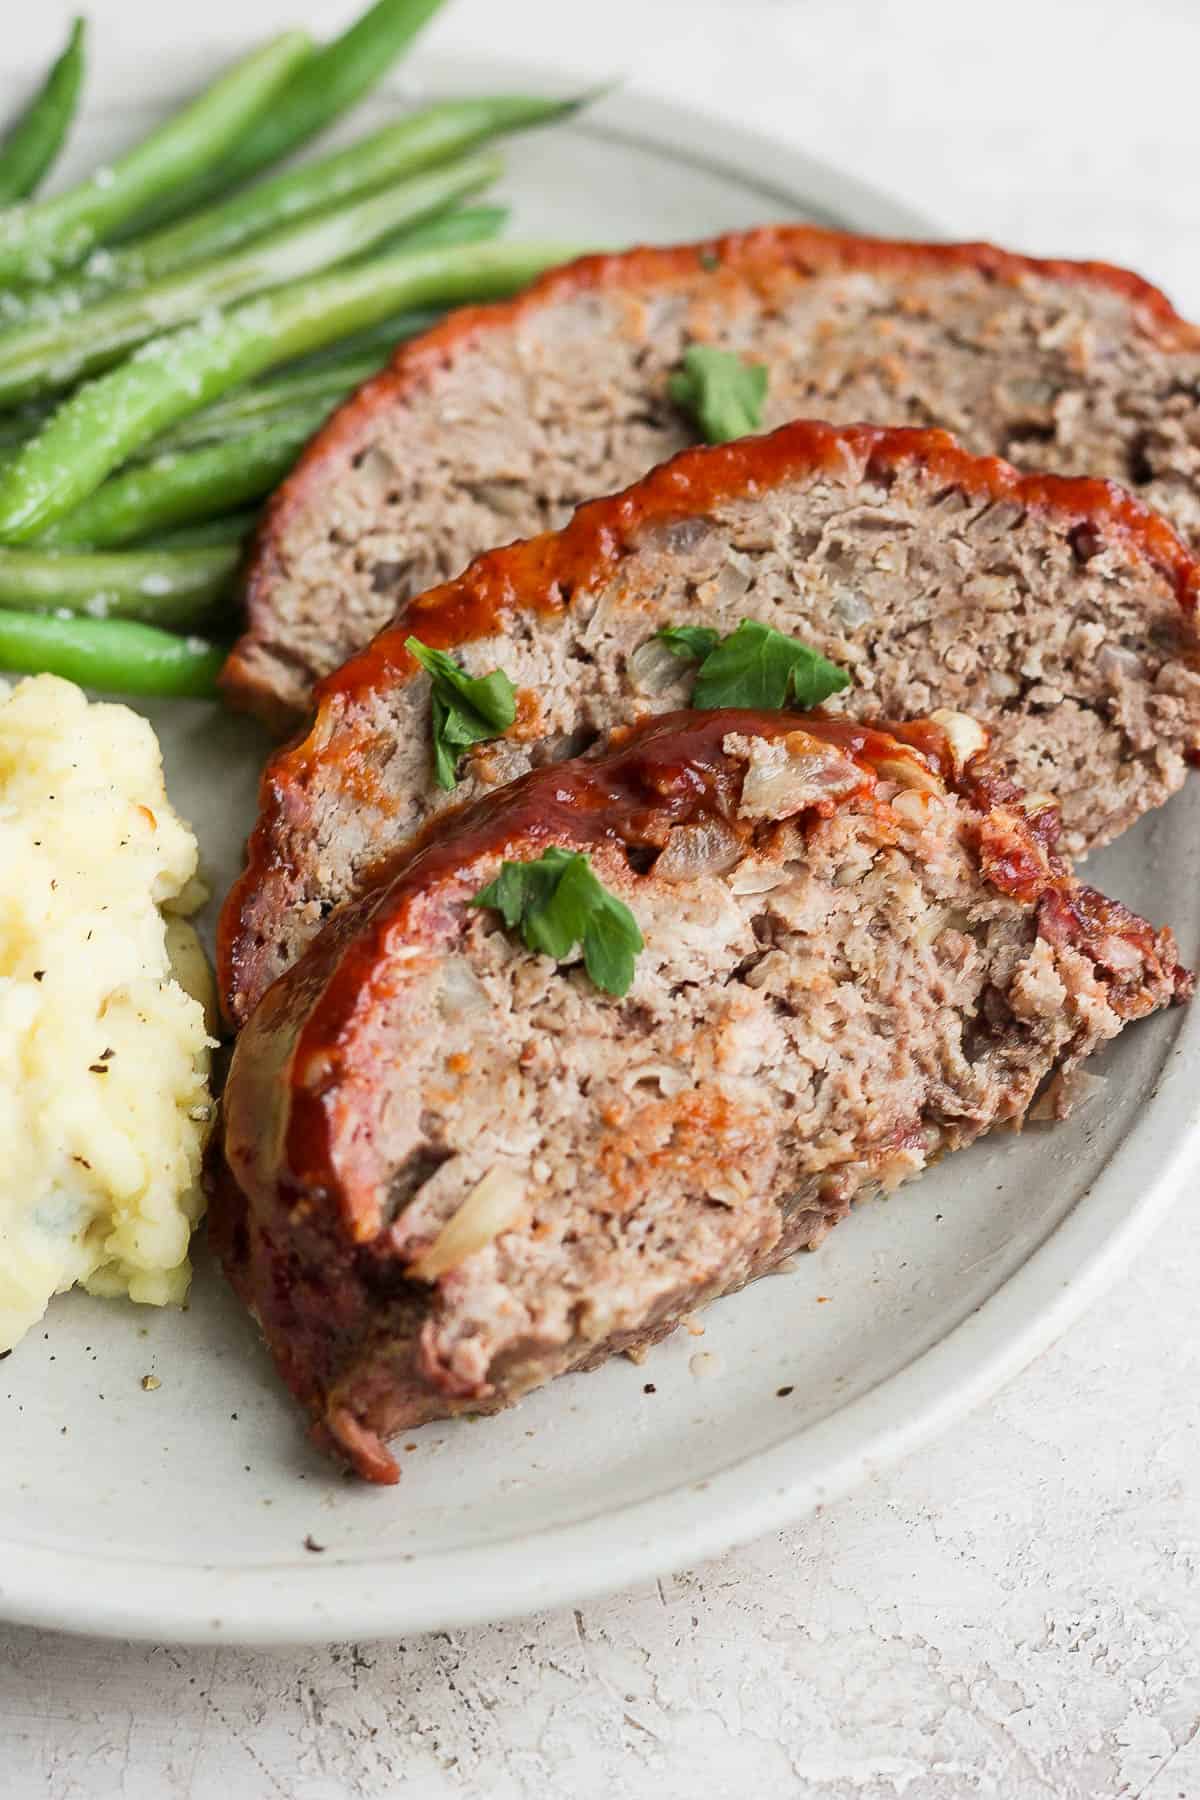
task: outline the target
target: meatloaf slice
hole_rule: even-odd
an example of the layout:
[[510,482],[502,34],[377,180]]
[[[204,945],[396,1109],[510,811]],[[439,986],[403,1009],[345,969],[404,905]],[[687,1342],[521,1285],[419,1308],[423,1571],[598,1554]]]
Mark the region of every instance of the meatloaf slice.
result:
[[691,342],[723,345],[770,367],[765,426],[805,417],[950,428],[974,453],[999,454],[1022,466],[1121,480],[1166,513],[1189,540],[1200,542],[1200,331],[1179,318],[1162,294],[1135,276],[1104,264],[1033,260],[980,244],[904,244],[797,227],[760,230],[700,244],[589,258],[544,276],[517,300],[463,311],[400,350],[393,365],[332,417],[275,498],[250,561],[247,629],[225,668],[224,689],[233,702],[287,727],[306,709],[311,683],[368,641],[403,599],[457,573],[476,552],[560,524],[580,501],[619,489],[692,441],[691,426],[667,398],[668,377]]
[[[258,1319],[284,1379],[315,1420],[316,1435],[371,1480],[397,1478],[384,1440],[435,1416],[499,1409],[555,1375],[659,1338],[685,1314],[818,1241],[864,1191],[893,1188],[942,1154],[1003,1123],[1020,1124],[1039,1089],[1052,1112],[1070,1069],[1123,1026],[1189,991],[1172,939],[1075,880],[979,750],[985,734],[961,714],[901,727],[862,726],[820,715],[717,711],[674,714],[622,732],[604,754],[541,769],[448,817],[381,887],[344,909],[260,1005],[238,1043],[224,1099],[224,1160],[209,1218],[230,1279]],[[578,963],[534,953],[473,900],[507,860],[535,861],[549,845],[588,852],[600,881],[632,910],[646,943],[623,999],[598,991]]]
[[412,601],[394,626],[323,685],[312,730],[267,766],[246,872],[227,901],[220,938],[221,984],[231,1018],[240,1024],[264,988],[297,956],[332,907],[356,890],[447,795],[431,782],[429,683],[403,647],[409,633],[456,652],[474,675],[502,666],[520,690],[517,721],[502,743],[480,745],[463,763],[456,798],[466,798],[547,758],[573,753],[616,723],[689,703],[695,669],[649,641],[660,626],[685,623],[731,632],[745,616],[803,638],[852,673],[854,685],[835,702],[855,715],[913,716],[943,705],[972,710],[988,724],[1005,767],[1027,790],[1056,792],[1063,805],[1066,847],[1074,854],[1107,840],[1178,787],[1200,739],[1200,674],[1196,673],[1198,569],[1164,522],[1111,484],[1019,475],[1003,462],[969,457],[942,432],[795,424],[767,437],[685,453],[619,497],[583,507],[564,531],[481,557],[461,578]]

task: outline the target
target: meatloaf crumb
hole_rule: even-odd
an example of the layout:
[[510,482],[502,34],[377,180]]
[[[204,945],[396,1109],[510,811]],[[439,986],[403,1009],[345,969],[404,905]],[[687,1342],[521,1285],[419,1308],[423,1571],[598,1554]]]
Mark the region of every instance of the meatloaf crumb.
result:
[[366,643],[407,597],[455,574],[480,550],[559,525],[582,500],[618,489],[691,442],[691,427],[667,396],[667,380],[690,343],[716,344],[768,365],[767,428],[801,417],[949,428],[974,452],[1001,455],[1024,467],[1117,479],[1168,514],[1187,538],[1200,539],[1200,337],[1148,283],[1104,264],[1030,260],[983,245],[909,245],[797,227],[759,230],[702,244],[587,259],[545,276],[516,301],[463,311],[400,350],[392,367],[332,417],[272,504],[251,561],[247,591],[249,622],[223,677],[227,696],[286,729],[305,713],[312,682]]
[[[625,732],[605,754],[533,772],[447,820],[374,891],[343,909],[257,1009],[235,1052],[224,1103],[223,1165],[214,1183],[211,1229],[233,1283],[258,1318],[283,1378],[312,1417],[316,1436],[371,1480],[397,1479],[385,1440],[430,1418],[501,1408],[555,1375],[655,1341],[698,1307],[817,1243],[863,1193],[894,1188],[935,1158],[1002,1124],[1019,1126],[1035,1098],[1130,1021],[1189,991],[1171,939],[1079,883],[1028,822],[1018,793],[978,754],[962,765],[939,725],[871,729],[814,715],[708,712],[674,715]],[[628,993],[617,999],[594,988],[578,964],[533,953],[472,900],[505,858],[534,859],[550,842],[589,852],[600,880],[632,909],[646,941]],[[780,748],[797,777],[781,780]]]
[[[615,499],[586,505],[563,531],[481,557],[461,578],[412,601],[397,623],[323,685],[312,731],[268,765],[246,871],[224,909],[220,980],[230,1017],[240,1025],[266,986],[294,960],[331,910],[375,876],[381,864],[434,810],[510,779],[543,760],[575,753],[617,723],[688,704],[694,668],[647,645],[660,626],[684,623],[730,631],[747,616],[804,639],[851,672],[854,685],[830,704],[856,715],[912,716],[944,706],[969,710],[987,723],[1003,766],[1026,790],[1058,796],[1071,855],[1105,842],[1179,786],[1200,740],[1196,613],[1200,571],[1163,521],[1108,484],[1021,476],[1005,463],[966,456],[945,433],[796,424],[766,437],[685,453]],[[409,633],[455,652],[474,675],[500,665],[516,683],[522,703],[512,732],[466,757],[452,797],[430,779],[429,683],[403,647]]]

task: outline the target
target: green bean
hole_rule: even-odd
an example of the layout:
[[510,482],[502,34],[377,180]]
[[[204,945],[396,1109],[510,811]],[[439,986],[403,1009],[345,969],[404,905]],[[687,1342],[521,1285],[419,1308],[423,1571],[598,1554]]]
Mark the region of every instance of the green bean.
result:
[[236,145],[223,175],[229,183],[244,181],[255,171],[281,159],[341,115],[377,83],[442,4],[442,0],[378,0],[340,37],[315,55],[308,66],[296,72],[273,109]]
[[252,126],[218,167],[210,167],[189,183],[162,196],[137,224],[138,234],[190,214],[218,194],[238,186],[305,143],[352,106],[381,79],[443,0],[378,0],[338,38],[321,47],[294,75],[269,111]]
[[225,653],[219,645],[126,620],[97,621],[0,610],[0,669],[21,673],[52,673],[96,690],[142,696],[211,698]]
[[[342,339],[322,350],[303,357],[271,379],[272,383],[288,379],[289,372],[328,367],[378,351],[381,365],[402,342],[430,328],[443,316],[443,309],[425,309],[400,314]],[[461,245],[488,241],[498,236],[508,221],[510,209],[494,206],[465,207],[448,213],[415,228],[404,237],[404,247],[410,250]]]
[[128,349],[208,311],[363,255],[371,245],[441,210],[497,178],[503,168],[498,156],[482,154],[421,175],[352,204],[285,228],[229,257],[218,258],[148,286],[123,293],[55,321],[34,323],[0,334],[0,405],[10,406],[71,385],[82,376],[111,365]]
[[56,160],[76,111],[84,72],[85,54],[85,20],[75,18],[67,44],[36,95],[0,145],[0,205],[8,205],[31,195]]
[[[369,361],[379,368],[385,366],[394,351],[404,342],[427,331],[445,316],[445,308],[405,312],[388,318],[377,325],[348,335],[323,351],[299,359],[277,377],[256,385],[255,392],[283,386],[285,380],[299,379],[309,374],[334,376],[341,368],[360,366]],[[38,420],[27,425],[22,435],[29,436]]]
[[435,216],[414,226],[404,234],[403,247],[412,249],[444,248],[491,240],[499,235],[510,216],[510,208],[492,205],[461,208]]
[[[305,371],[346,369],[360,372],[346,384],[350,390],[386,364],[401,343],[424,332],[445,316],[445,307],[429,307],[410,310],[334,342],[322,350],[298,359],[256,386],[266,389],[279,387]],[[476,206],[447,211],[378,242],[369,253],[372,259],[397,251],[411,252],[488,242],[499,236],[510,216],[510,208],[497,206]],[[369,358],[373,367],[364,367]]]
[[222,544],[244,544],[257,525],[259,509],[247,510],[179,528],[154,539],[152,547],[163,550],[205,547]]
[[53,408],[44,403],[15,410],[0,417],[0,449],[21,444],[33,435],[51,414]]
[[0,607],[55,613],[63,609],[97,618],[132,618],[170,628],[187,629],[212,616],[215,604],[226,597],[239,554],[228,545],[188,550],[82,554],[40,550],[0,550]]
[[[343,341],[351,353],[340,342],[322,354],[296,360],[284,370],[237,390],[205,408],[153,439],[138,455],[140,462],[162,454],[195,449],[274,424],[319,399],[331,408],[387,364],[390,353],[402,341],[426,329],[444,315],[436,308],[401,314],[373,330]],[[0,456],[30,439],[52,414],[53,404],[32,404],[0,416]],[[356,356],[351,349],[360,339],[364,347]]]
[[[327,361],[301,359],[290,365],[286,374],[245,385],[182,421],[154,438],[130,459],[139,464],[163,454],[177,454],[240,438],[319,407],[316,422],[386,366],[396,344],[444,316],[440,311],[430,311],[397,316],[382,328],[377,349],[358,355],[331,355]],[[36,427],[32,422],[10,441],[15,444],[28,439]]]
[[0,280],[46,280],[59,268],[80,261],[105,234],[163,193],[174,191],[198,172],[224,159],[231,145],[265,112],[281,84],[311,52],[307,34],[291,31],[244,59],[193,103],[112,164],[97,170],[90,179],[51,199],[11,208],[0,215]]
[[[19,330],[35,320],[61,322],[66,315],[109,299],[112,291],[106,283],[91,280],[71,283],[61,282],[42,288],[0,289],[0,343],[6,328]],[[444,247],[486,241],[499,235],[509,218],[509,208],[493,205],[479,205],[440,214],[403,230],[394,245],[389,239],[375,248],[376,255],[384,249]],[[440,316],[435,310],[407,316],[396,324],[390,343],[425,329]],[[32,424],[15,429],[11,420],[0,419],[0,443],[16,441],[28,435]],[[386,324],[365,335],[372,347],[378,342],[389,348],[388,335],[392,328]],[[340,345],[304,362],[323,362],[342,354]]]
[[[155,439],[144,449],[143,458],[171,451],[196,448],[257,427],[317,397],[327,398],[331,406],[385,365],[392,351],[403,341],[424,331],[445,315],[442,309],[429,308],[406,312],[329,346],[326,350],[291,362],[284,368],[215,402]],[[54,409],[53,402],[33,402],[0,416],[0,451],[24,443],[43,425]],[[503,209],[478,208],[467,212],[506,217]],[[421,228],[405,241],[411,246]],[[477,241],[472,235],[461,241]]]
[[378,322],[405,307],[492,297],[520,288],[541,270],[573,252],[561,244],[505,242],[395,254],[278,289],[143,345],[129,360],[76,390],[0,472],[0,542],[23,541],[43,531],[81,503],[116,468],[156,434],[266,370]]
[[[169,451],[189,450],[278,421],[281,414],[318,397],[327,398],[330,408],[381,369],[402,342],[430,328],[444,316],[444,309],[426,308],[404,312],[289,363],[282,368],[208,406],[152,440],[139,454],[143,459]],[[466,208],[415,228],[404,240],[409,249],[436,243],[472,243],[493,237],[507,219],[507,209],[494,207]],[[33,402],[0,416],[0,452],[29,440],[53,412],[53,403]],[[462,224],[461,232],[435,231],[436,227]]]
[[445,102],[424,109],[322,159],[265,180],[219,204],[117,250],[98,252],[92,260],[97,274],[111,283],[152,280],[226,253],[283,226],[462,155],[496,135],[560,119],[574,111],[580,102],[503,95],[480,99]]
[[383,367],[383,359],[377,355],[296,376],[286,383],[260,383],[241,389],[153,440],[139,466],[154,456],[191,452],[203,446],[222,445],[234,441],[245,445],[248,434],[257,433],[291,419],[312,417],[311,434],[334,407]]
[[107,550],[173,527],[203,519],[264,495],[283,478],[310,437],[325,417],[329,407],[319,405],[256,433],[181,455],[164,455],[121,472],[100,486],[84,503],[39,540],[39,544],[88,546]]

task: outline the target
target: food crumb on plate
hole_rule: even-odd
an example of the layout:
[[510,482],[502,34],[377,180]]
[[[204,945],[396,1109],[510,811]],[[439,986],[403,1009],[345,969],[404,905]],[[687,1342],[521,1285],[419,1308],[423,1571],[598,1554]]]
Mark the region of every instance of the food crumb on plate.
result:
[[158,1390],[162,1385],[160,1379],[156,1376],[152,1374],[145,1374],[141,1379],[141,1386],[143,1390],[149,1392]]

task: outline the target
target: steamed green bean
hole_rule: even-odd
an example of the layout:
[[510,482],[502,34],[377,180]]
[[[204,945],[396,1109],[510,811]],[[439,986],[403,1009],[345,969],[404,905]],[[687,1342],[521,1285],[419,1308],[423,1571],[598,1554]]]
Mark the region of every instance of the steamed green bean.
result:
[[358,258],[373,244],[444,209],[497,178],[503,166],[496,155],[481,154],[421,175],[313,219],[303,220],[229,256],[220,257],[141,288],[131,289],[56,320],[40,321],[0,333],[0,406],[10,406],[74,384],[80,378],[110,365],[132,347],[210,310]]
[[579,102],[503,95],[437,103],[323,158],[268,178],[171,226],[109,252],[100,252],[96,260],[104,280],[118,284],[152,280],[229,252],[270,232],[468,153],[497,135],[556,120],[574,111]]
[[136,224],[137,234],[189,214],[219,194],[237,187],[304,144],[349,109],[384,76],[443,0],[377,0],[339,37],[320,47],[280,92],[267,115],[261,116],[217,167],[213,166],[159,197]]
[[139,466],[160,455],[179,454],[234,442],[245,444],[250,436],[277,427],[291,419],[312,417],[314,430],[335,407],[382,367],[385,359],[378,355],[347,361],[291,378],[287,383],[262,382],[242,388],[153,440]]
[[53,673],[89,688],[145,697],[208,698],[215,694],[217,677],[225,656],[224,648],[205,639],[180,635],[130,620],[97,620],[86,618],[60,618],[40,613],[0,611],[0,670],[19,673]]
[[288,32],[247,57],[187,107],[114,162],[95,171],[91,178],[52,198],[13,207],[0,214],[0,280],[48,280],[58,268],[81,261],[101,238],[158,196],[176,191],[198,172],[223,162],[231,147],[262,114],[287,78],[311,52],[311,40],[302,32]]
[[158,433],[266,370],[383,320],[405,307],[490,298],[519,289],[543,269],[574,252],[562,243],[498,243],[394,254],[276,290],[141,346],[127,361],[76,390],[0,471],[0,542],[21,542],[38,535],[81,503],[115,469]]
[[250,508],[245,510],[177,528],[153,539],[153,547],[161,549],[197,548],[225,544],[245,544],[260,518],[258,509]]
[[38,543],[89,546],[100,550],[128,544],[180,525],[191,524],[264,496],[285,476],[309,438],[327,416],[328,406],[319,404],[294,413],[260,431],[183,454],[167,454],[129,468],[102,484],[82,505],[51,529]]
[[0,143],[0,206],[23,200],[34,191],[57,159],[75,114],[84,73],[86,27],[83,18],[75,18],[67,44],[43,84],[22,115]]
[[230,581],[239,553],[227,545],[187,550],[79,553],[37,549],[0,549],[0,607],[55,614],[63,610],[99,619],[130,618],[178,629],[190,628],[213,616],[214,606],[228,595]]

